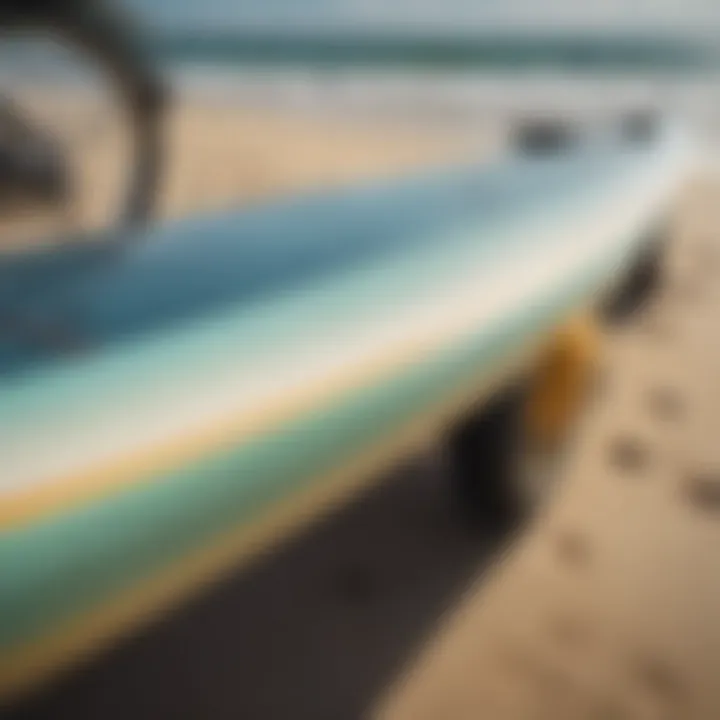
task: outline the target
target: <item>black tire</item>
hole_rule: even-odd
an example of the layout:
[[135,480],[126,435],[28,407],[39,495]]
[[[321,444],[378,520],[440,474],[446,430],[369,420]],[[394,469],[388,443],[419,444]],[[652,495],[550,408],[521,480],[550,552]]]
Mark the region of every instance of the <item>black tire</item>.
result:
[[530,368],[457,422],[450,430],[447,445],[453,504],[460,517],[473,526],[502,536],[532,517],[551,497],[561,467],[565,460],[575,421],[580,419],[592,397],[599,343],[597,320],[594,313],[584,313],[560,328]]
[[165,87],[156,75],[137,41],[136,29],[105,0],[10,0],[0,8],[0,33],[32,32],[55,38],[79,51],[105,75],[109,84],[114,85],[130,119],[133,142],[132,168],[129,174],[123,201],[115,219],[115,227],[142,224],[152,217],[156,206],[157,193],[162,167],[162,121],[167,98]]
[[449,478],[453,507],[462,522],[473,528],[488,531],[494,536],[503,536],[518,526],[527,515],[527,507],[518,484],[518,458],[521,415],[525,403],[526,389],[523,383],[500,391],[478,410],[459,421],[450,431],[447,444]]

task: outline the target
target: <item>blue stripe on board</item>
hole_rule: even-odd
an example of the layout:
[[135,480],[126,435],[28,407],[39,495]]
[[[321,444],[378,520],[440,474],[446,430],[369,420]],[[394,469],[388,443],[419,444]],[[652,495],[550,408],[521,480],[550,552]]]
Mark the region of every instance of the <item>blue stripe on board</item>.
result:
[[338,276],[369,266],[376,267],[439,242],[448,243],[447,252],[458,250],[453,244],[472,227],[476,244],[493,246],[493,229],[508,223],[531,222],[541,213],[557,212],[576,203],[584,193],[598,194],[659,150],[655,147],[634,153],[621,148],[589,149],[554,160],[515,160],[490,166],[471,166],[442,170],[427,175],[304,196],[250,210],[206,216],[161,227],[135,236],[88,247],[0,260],[0,314],[7,328],[0,346],[0,374],[64,355],[64,348],[29,340],[26,327],[48,327],[57,334],[80,337],[84,345],[95,347],[219,312],[227,307],[273,297],[293,289],[312,286],[322,278]]

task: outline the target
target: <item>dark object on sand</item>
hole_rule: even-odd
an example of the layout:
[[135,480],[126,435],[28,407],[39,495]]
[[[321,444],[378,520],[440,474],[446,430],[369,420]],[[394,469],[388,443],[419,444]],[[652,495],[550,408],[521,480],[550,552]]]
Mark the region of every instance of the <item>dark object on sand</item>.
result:
[[[104,0],[6,0],[0,3],[0,33],[28,32],[53,37],[79,51],[105,75],[109,84],[116,87],[130,122],[133,138],[133,158],[125,195],[117,220],[121,225],[135,224],[147,220],[153,213],[161,167],[161,123],[166,97],[165,88],[147,60],[135,29],[115,6]],[[52,194],[68,191],[61,157],[51,140],[43,133],[41,139],[36,129],[27,127],[28,132],[39,142],[32,151],[19,154],[0,144],[0,185],[14,177]],[[37,162],[40,167],[28,168]]]
[[623,138],[631,142],[646,142],[653,139],[656,135],[659,129],[660,119],[657,113],[650,109],[643,109],[629,112],[624,115],[620,121],[620,131]]
[[524,154],[539,155],[552,154],[570,149],[577,143],[578,135],[576,128],[570,123],[557,119],[533,119],[520,122],[514,129],[512,143],[517,150]]

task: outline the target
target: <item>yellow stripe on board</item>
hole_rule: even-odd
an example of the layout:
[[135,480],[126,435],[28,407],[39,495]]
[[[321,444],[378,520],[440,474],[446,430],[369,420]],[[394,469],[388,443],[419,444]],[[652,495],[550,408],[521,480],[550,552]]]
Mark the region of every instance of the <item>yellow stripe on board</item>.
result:
[[379,360],[339,373],[334,377],[319,383],[309,385],[255,413],[244,412],[207,429],[120,457],[106,461],[85,471],[54,479],[41,484],[11,492],[0,500],[0,528],[17,527],[47,515],[118,492],[143,482],[152,482],[159,476],[224,448],[241,443],[254,435],[265,433],[274,426],[301,414],[343,393],[358,389],[374,380],[415,360],[437,344],[437,337],[421,342],[410,342]]
[[410,423],[402,432],[336,471],[313,483],[312,487],[274,506],[256,522],[230,531],[211,546],[199,549],[189,556],[157,573],[149,580],[113,597],[110,602],[68,623],[52,634],[0,657],[0,698],[10,698],[27,691],[37,684],[87,658],[107,645],[114,639],[152,620],[154,616],[201,589],[233,568],[246,563],[289,533],[307,524],[315,515],[340,503],[365,484],[380,478],[380,473],[396,460],[429,442],[452,417],[470,408],[502,381],[528,367],[538,352],[539,346],[537,340],[505,363],[502,372],[484,373],[423,416]]

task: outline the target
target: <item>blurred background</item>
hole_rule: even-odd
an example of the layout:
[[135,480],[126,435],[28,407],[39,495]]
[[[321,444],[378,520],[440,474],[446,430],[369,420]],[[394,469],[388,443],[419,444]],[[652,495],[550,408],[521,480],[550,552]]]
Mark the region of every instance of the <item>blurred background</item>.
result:
[[[624,108],[653,107],[680,112],[711,133],[717,123],[717,7],[702,0],[633,3],[513,0],[506,3],[397,1],[314,0],[288,1],[212,0],[205,2],[127,0],[105,5],[135,21],[134,45],[171,90],[161,139],[165,151],[154,214],[165,217],[253,202],[272,195],[401,171],[418,165],[489,156],[503,151],[514,122],[524,115],[552,115],[598,122]],[[118,214],[132,169],[127,111],[101,64],[86,52],[32,28],[2,33],[0,96],[47,138],[65,175],[64,203],[46,202],[46,212],[23,210],[23,202],[4,203],[2,232],[5,243],[108,226]]]
[[[256,0],[126,0],[109,4],[120,25],[128,20],[142,74],[156,76],[165,99],[159,131],[137,141],[138,126],[148,129],[94,53],[48,36],[41,24],[0,34],[0,250],[104,237],[135,220],[157,222],[324,189],[341,192],[346,185],[456,161],[491,161],[509,150],[517,124],[530,117],[593,126],[637,108],[678,114],[702,136],[708,158],[714,157],[720,124],[720,6],[711,0],[646,0],[641,2],[574,0]],[[445,472],[440,455],[431,448],[427,455],[399,470],[357,503],[325,521],[152,630],[125,643],[92,666],[17,710],[17,717],[73,718],[349,718],[361,716],[430,636],[438,621],[498,550],[488,537],[456,527],[443,512]],[[146,208],[128,202],[143,175],[150,178],[143,190]],[[157,173],[141,167],[150,143],[156,149]]]

